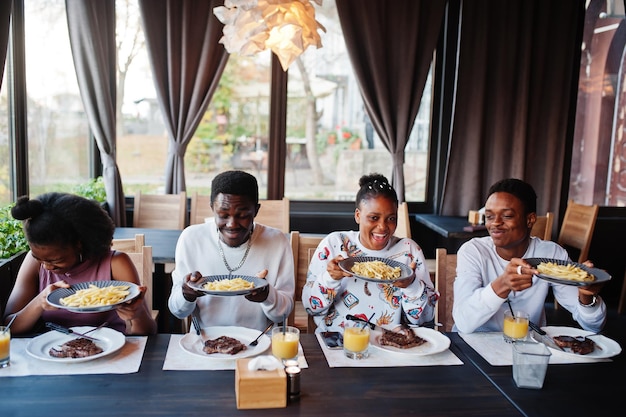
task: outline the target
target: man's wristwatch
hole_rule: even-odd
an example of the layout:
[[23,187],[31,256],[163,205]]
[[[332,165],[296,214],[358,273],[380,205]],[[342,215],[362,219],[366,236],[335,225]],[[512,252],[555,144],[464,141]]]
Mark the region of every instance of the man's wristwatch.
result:
[[595,294],[592,298],[592,301],[588,304],[583,304],[580,300],[580,298],[578,298],[579,304],[583,307],[593,307],[596,305],[597,301],[597,297]]

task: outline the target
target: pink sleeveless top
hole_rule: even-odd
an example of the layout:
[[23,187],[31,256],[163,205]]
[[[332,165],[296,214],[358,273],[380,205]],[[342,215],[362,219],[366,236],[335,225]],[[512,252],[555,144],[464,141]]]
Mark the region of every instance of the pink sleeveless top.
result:
[[[111,262],[114,251],[111,251],[100,260],[88,260],[82,263],[65,273],[59,274],[46,269],[41,264],[39,272],[39,291],[41,292],[44,288],[53,283],[64,280],[70,285],[83,282],[98,281],[110,281],[112,276],[111,269]],[[61,309],[58,310],[44,311],[42,315],[42,319],[47,322],[53,322],[67,327],[80,326],[97,326],[106,321],[109,327],[124,333],[126,329],[126,324],[118,315],[114,309],[106,312],[90,313],[76,313]]]

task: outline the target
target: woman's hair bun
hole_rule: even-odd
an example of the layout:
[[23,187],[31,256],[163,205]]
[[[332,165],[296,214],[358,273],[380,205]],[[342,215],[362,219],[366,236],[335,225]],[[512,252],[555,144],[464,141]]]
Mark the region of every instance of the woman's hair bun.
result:
[[42,202],[36,199],[32,200],[27,196],[21,196],[17,201],[13,208],[11,209],[11,213],[14,218],[18,220],[24,220],[36,217],[42,213],[44,208]]

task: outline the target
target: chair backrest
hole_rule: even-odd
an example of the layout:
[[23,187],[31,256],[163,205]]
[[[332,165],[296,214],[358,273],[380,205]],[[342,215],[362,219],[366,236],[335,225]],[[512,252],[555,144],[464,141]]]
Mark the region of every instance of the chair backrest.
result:
[[205,222],[205,218],[213,217],[214,214],[211,208],[210,202],[210,195],[202,195],[195,192],[191,196],[190,219],[189,225],[196,224],[201,224]]
[[401,202],[398,207],[397,220],[397,227],[394,235],[401,238],[411,238],[411,230],[410,226],[408,204],[405,202]]
[[552,230],[554,215],[552,212],[547,212],[545,216],[536,216],[537,219],[531,231],[531,236],[535,236],[540,238],[543,240],[552,240]]
[[452,315],[453,299],[453,287],[456,276],[457,254],[448,254],[446,248],[436,248],[435,288],[441,294],[437,304],[435,316],[435,322],[441,324],[438,329],[444,332],[450,332],[454,323]]
[[325,235],[311,234],[306,233],[302,234],[297,231],[291,231],[290,236],[291,246],[294,259],[295,283],[295,290],[294,297],[295,305],[288,321],[290,325],[297,327],[303,332],[313,333],[315,326],[313,319],[307,314],[302,305],[302,290],[307,280],[307,275],[310,261],[317,247]]
[[279,200],[260,200],[259,202],[261,206],[257,215],[254,221],[261,224],[277,228],[284,233],[290,233],[290,202],[288,198],[284,198]]
[[133,227],[150,228],[181,230],[185,228],[186,224],[187,202],[186,192],[183,191],[178,194],[143,194],[140,192],[135,193],[134,202]]
[[134,238],[128,238],[112,239],[112,249],[128,253],[137,253],[142,251],[142,247],[145,246],[145,234],[136,234]]
[[153,267],[152,246],[143,246],[140,252],[126,252],[129,257],[135,266],[143,286],[147,287],[145,299],[147,307],[152,312],[152,316],[155,320],[158,315],[158,311],[153,310]]
[[[279,229],[284,233],[290,233],[290,202],[288,198],[284,198],[279,200],[259,200],[260,205],[260,209],[255,219],[256,222]],[[191,197],[190,220],[190,224],[199,224],[204,223],[205,218],[214,216],[214,214],[210,206],[210,196],[206,195],[199,195],[195,192]]]
[[[579,250],[578,262],[583,262],[588,259],[589,251],[598,212],[598,205],[585,205],[576,203],[572,200],[569,200],[562,224],[561,226],[557,243],[565,248],[569,252],[571,248]],[[572,259],[576,258],[569,254]]]

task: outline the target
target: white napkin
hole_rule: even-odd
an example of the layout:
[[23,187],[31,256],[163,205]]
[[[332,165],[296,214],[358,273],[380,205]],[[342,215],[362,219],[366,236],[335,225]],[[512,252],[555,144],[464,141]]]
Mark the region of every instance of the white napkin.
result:
[[[186,351],[180,345],[180,339],[185,335],[176,334],[171,335],[165,359],[162,370],[235,370],[236,359],[218,359],[212,358],[208,354],[206,358]],[[308,368],[308,364],[306,361],[301,345],[299,345],[298,357],[298,361],[300,368]]]
[[10,367],[0,369],[0,377],[9,376],[54,375],[99,374],[125,374],[138,372],[146,345],[147,337],[133,337],[126,337],[126,343],[119,351],[96,359],[79,363],[55,362],[38,359],[33,357],[26,352],[26,348],[31,338],[13,338],[11,342]]
[[[475,332],[470,334],[462,333],[458,333],[464,340],[492,366],[512,366],[512,344],[504,341],[502,332]],[[548,364],[584,363],[601,362],[607,362],[611,359],[593,358],[570,355],[551,351],[552,353]]]
[[342,349],[329,349],[325,344],[320,334],[318,332],[316,336],[328,363],[329,367],[393,367],[416,366],[451,365],[463,365],[462,361],[448,349],[442,352],[436,354],[421,356],[393,352],[380,349],[375,346],[370,346],[369,351],[369,358],[358,360],[351,359],[346,357]]
[[277,369],[284,367],[282,363],[278,358],[270,355],[263,355],[251,359],[248,364],[248,370],[252,371],[261,370],[265,370],[269,371]]

